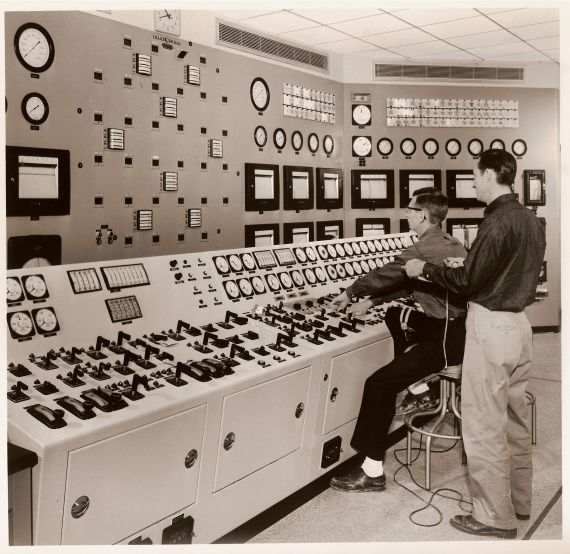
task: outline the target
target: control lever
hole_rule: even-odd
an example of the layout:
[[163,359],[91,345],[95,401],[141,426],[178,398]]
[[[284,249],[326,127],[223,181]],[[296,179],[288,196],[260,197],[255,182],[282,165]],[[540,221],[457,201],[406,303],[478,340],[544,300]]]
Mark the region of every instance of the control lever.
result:
[[212,380],[207,372],[200,368],[193,365],[186,364],[182,362],[178,362],[177,369],[180,366],[182,372],[191,377],[199,381],[204,382]]
[[48,427],[54,429],[61,428],[67,425],[64,419],[64,410],[60,409],[55,409],[53,410],[46,406],[40,404],[36,404],[26,408],[29,414],[31,415]]
[[134,373],[134,371],[128,366],[128,362],[138,360],[139,356],[127,350],[124,350],[124,356],[121,364],[118,359],[112,367],[113,370],[120,374],[124,376]]
[[92,392],[106,401],[109,409],[103,409],[97,402],[96,405],[104,411],[113,411],[121,409],[128,406],[127,402],[123,399],[121,393],[117,391],[113,391],[107,388],[98,387],[97,389],[93,389],[92,391],[88,391],[81,396],[86,397],[87,393]]
[[268,347],[269,348],[275,351],[280,352],[284,351],[286,349],[281,346],[281,341],[282,343],[283,339],[287,340],[287,335],[281,334],[283,333],[278,333],[277,335],[276,342],[273,344],[269,344]]
[[229,357],[233,359],[238,351],[239,355],[237,356],[246,361],[250,361],[254,359],[254,358],[245,348],[233,343],[230,352]]
[[342,332],[342,328],[355,333],[359,333],[361,331],[358,329],[356,329],[356,320],[352,320],[351,324],[341,320],[339,323],[338,327]]
[[110,370],[111,366],[110,362],[106,363],[102,362],[100,362],[98,368],[89,374],[93,377],[93,378],[100,381],[109,379],[110,377],[111,376],[106,373],[105,374],[105,370]]
[[40,393],[45,395],[49,395],[54,393],[59,392],[59,389],[49,381],[45,380],[43,383],[37,378],[34,382],[34,388]]
[[251,330],[248,331],[241,336],[243,336],[249,340],[256,340],[259,338],[259,334]]
[[224,322],[226,323],[230,322],[229,321],[231,317],[235,323],[239,325],[243,325],[247,323],[247,317],[241,316],[235,313],[228,310],[225,317]]
[[69,396],[65,396],[55,401],[56,403],[64,408],[80,419],[85,420],[94,418],[96,414],[93,410],[95,403],[91,400],[86,400],[82,402]]
[[174,376],[166,378],[165,380],[171,384],[177,387],[183,386],[187,384],[187,381],[183,380],[181,377],[183,363],[182,362],[178,362],[176,366],[176,371]]
[[119,331],[117,337],[116,344],[112,343],[107,347],[114,353],[120,355],[126,352],[122,346],[123,340],[130,341],[131,336],[123,331]]
[[72,364],[77,364],[82,362],[82,359],[77,356],[78,353],[82,353],[84,351],[81,349],[79,349],[75,347],[72,347],[67,356],[62,356],[61,359],[67,363],[71,365]]
[[136,390],[141,383],[146,390],[150,390],[148,383],[148,378],[146,375],[142,376],[136,373],[133,377],[132,382],[129,389],[128,389],[122,393],[128,399],[133,401],[138,400],[145,396]]
[[320,315],[315,316],[315,318],[320,320],[325,321],[329,319],[327,318],[329,317],[325,316],[326,310],[326,308],[323,308],[321,311]]
[[110,346],[110,341],[102,336],[98,336],[96,342],[94,349],[91,345],[86,353],[86,354],[93,359],[98,360],[108,358],[101,350],[102,347]]
[[13,376],[18,377],[23,377],[29,375],[31,375],[31,373],[24,365],[20,363],[16,366],[15,364],[11,362],[8,366],[8,370]]
[[136,365],[144,369],[151,369],[156,367],[157,365],[149,361],[151,354],[157,354],[161,351],[158,348],[145,344],[145,348],[144,359],[138,358],[140,359],[135,360]]
[[32,361],[42,369],[47,370],[57,369],[58,366],[52,363],[52,360],[55,360],[57,357],[57,353],[52,349],[43,356],[38,359],[32,353],[30,356],[30,360]]
[[57,378],[62,380],[67,385],[75,388],[86,384],[79,378],[84,375],[84,371],[80,367],[79,365],[76,365],[73,372],[69,371],[64,379],[61,375],[57,375]]
[[174,361],[174,357],[172,354],[165,352],[160,352],[160,353],[156,355],[156,358],[161,361],[169,360],[170,361]]
[[11,392],[8,392],[8,398],[12,401],[16,403],[31,399],[31,398],[22,391],[28,390],[28,386],[22,381],[18,380],[16,384],[11,386]]
[[339,326],[338,328],[333,325],[328,325],[326,329],[326,332],[331,333],[339,337],[347,337],[345,336],[347,335],[342,332],[342,328]]

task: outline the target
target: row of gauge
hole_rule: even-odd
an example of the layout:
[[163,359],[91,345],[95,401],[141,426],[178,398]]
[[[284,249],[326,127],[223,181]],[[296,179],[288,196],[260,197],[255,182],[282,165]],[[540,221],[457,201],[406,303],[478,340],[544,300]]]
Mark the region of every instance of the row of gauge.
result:
[[[258,125],[254,131],[254,139],[255,143],[260,149],[267,145],[268,139],[268,132],[264,126]],[[287,143],[287,135],[284,129],[278,128],[273,131],[273,143],[276,149],[283,150]],[[291,145],[294,151],[298,152],[303,148],[304,138],[301,132],[297,130],[291,134]],[[314,154],[318,151],[321,142],[317,133],[309,133],[307,140],[307,146],[310,152]],[[330,156],[334,149],[334,138],[330,135],[325,135],[322,141],[322,147],[325,154]]]

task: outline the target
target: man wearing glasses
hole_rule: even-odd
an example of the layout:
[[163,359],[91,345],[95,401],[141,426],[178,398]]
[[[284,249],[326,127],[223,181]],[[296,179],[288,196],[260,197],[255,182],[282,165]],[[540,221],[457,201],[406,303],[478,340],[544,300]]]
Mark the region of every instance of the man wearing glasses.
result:
[[[331,302],[334,307],[356,315],[364,314],[368,309],[389,299],[407,294],[412,290],[423,311],[392,307],[386,311],[385,321],[394,339],[394,360],[374,373],[366,380],[359,415],[350,445],[366,458],[361,466],[347,474],[331,479],[331,487],[342,491],[380,491],[386,487],[383,464],[389,429],[395,414],[397,394],[419,380],[446,367],[461,363],[464,349],[466,303],[464,299],[435,284],[407,278],[402,266],[409,260],[417,258],[439,265],[447,258],[466,257],[466,250],[458,240],[443,232],[440,225],[447,214],[448,199],[436,188],[422,188],[415,192],[405,212],[411,230],[418,234],[419,240],[396,257],[395,261],[373,270],[357,280]],[[347,306],[355,296],[370,296],[366,300]]]

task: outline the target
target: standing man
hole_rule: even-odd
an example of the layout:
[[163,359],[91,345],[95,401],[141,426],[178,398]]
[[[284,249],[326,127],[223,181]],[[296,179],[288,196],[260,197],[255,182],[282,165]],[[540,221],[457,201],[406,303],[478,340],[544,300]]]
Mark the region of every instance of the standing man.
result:
[[520,204],[512,189],[517,169],[515,157],[503,150],[491,149],[482,153],[474,170],[477,199],[487,204],[477,236],[462,267],[449,268],[418,260],[407,261],[405,268],[409,277],[421,276],[469,299],[462,378],[462,407],[463,437],[467,458],[473,504],[472,514],[456,516],[450,520],[451,525],[464,532],[476,535],[515,538],[517,534],[517,519],[529,519],[531,507],[532,461],[531,439],[527,405],[525,399],[531,364],[532,330],[523,309],[534,301],[537,284],[545,251],[545,232],[536,215]]
[[362,314],[388,296],[407,294],[411,287],[424,312],[407,308],[388,308],[385,321],[394,339],[395,360],[373,373],[366,381],[359,415],[350,445],[366,457],[362,466],[343,476],[335,477],[330,481],[333,488],[343,491],[380,491],[386,487],[383,465],[389,430],[395,411],[397,394],[415,382],[450,365],[461,363],[464,348],[466,300],[433,283],[408,279],[403,270],[404,262],[418,257],[438,265],[448,257],[463,257],[467,254],[460,242],[441,230],[440,223],[446,217],[448,206],[447,198],[435,188],[424,188],[417,190],[405,212],[411,230],[417,233],[419,240],[396,257],[395,261],[373,270],[357,280],[342,293],[332,300],[332,304],[341,309],[346,307],[352,297],[369,295],[373,297],[348,307],[347,313]]

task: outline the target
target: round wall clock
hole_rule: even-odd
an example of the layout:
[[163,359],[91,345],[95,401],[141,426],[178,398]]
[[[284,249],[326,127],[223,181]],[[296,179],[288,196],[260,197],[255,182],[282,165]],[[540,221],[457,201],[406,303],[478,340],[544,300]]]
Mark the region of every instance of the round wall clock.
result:
[[353,148],[353,156],[358,157],[368,157],[371,155],[372,145],[370,137],[362,136],[353,137],[352,150]]
[[260,77],[256,77],[252,82],[250,88],[250,96],[252,103],[257,110],[261,112],[263,111],[268,107],[270,99],[270,93],[269,88],[265,80]]
[[391,154],[393,150],[393,142],[388,138],[384,137],[379,140],[377,144],[377,149],[379,153],[383,156],[387,156]]
[[273,137],[273,141],[276,148],[280,150],[284,148],[286,144],[286,136],[285,131],[281,128],[277,128],[274,132]]
[[479,156],[483,150],[483,144],[481,140],[475,138],[475,139],[470,140],[467,147],[470,154],[475,157]]
[[319,147],[319,138],[317,134],[315,133],[311,133],[308,138],[308,147],[311,153],[316,153]]
[[161,32],[176,36],[180,36],[181,10],[167,10],[163,9],[161,10],[154,10],[154,26],[155,30]]
[[326,135],[323,140],[323,148],[326,154],[328,155],[332,154],[332,153],[334,149],[334,140],[331,135]]
[[300,151],[303,145],[303,137],[300,131],[294,131],[291,137],[292,146],[295,151]]
[[439,147],[438,141],[432,138],[429,138],[424,141],[423,145],[423,149],[424,153],[428,156],[433,156],[438,153]]
[[453,138],[451,139],[450,139],[446,142],[445,149],[449,156],[457,156],[461,151],[461,144],[458,139]]
[[47,70],[53,63],[55,52],[54,43],[49,33],[45,28],[38,24],[32,22],[21,25],[16,32],[14,39],[14,45],[17,58],[24,67],[30,71],[39,73]]
[[415,153],[416,149],[416,142],[411,138],[406,138],[401,141],[400,145],[400,149],[402,153],[406,156],[411,156]]

